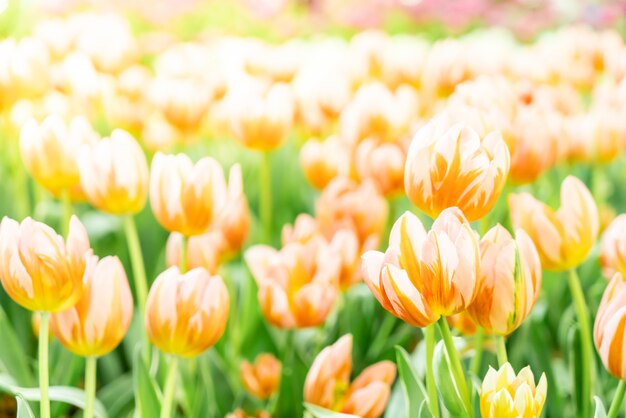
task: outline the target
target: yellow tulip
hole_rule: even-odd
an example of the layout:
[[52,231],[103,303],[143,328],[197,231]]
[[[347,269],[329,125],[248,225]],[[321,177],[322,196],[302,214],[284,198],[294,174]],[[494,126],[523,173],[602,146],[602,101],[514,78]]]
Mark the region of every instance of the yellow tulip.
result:
[[70,221],[68,240],[65,240],[50,227],[27,217],[21,224],[12,219],[5,217],[0,224],[0,279],[5,290],[16,303],[32,311],[59,312],[73,307],[83,294],[84,282],[91,272],[96,260],[89,245],[89,239],[83,226],[74,215]]
[[547,270],[556,271],[563,271],[571,269],[582,263],[587,257],[597,239],[599,227],[599,217],[596,205],[591,194],[584,184],[574,176],[568,176],[561,185],[561,207],[555,211],[527,193],[509,195],[509,204],[512,222],[515,228],[520,228],[526,231],[533,241],[540,255],[542,267]]
[[66,348],[75,354],[85,357],[100,356],[107,354],[117,347],[124,337],[130,325],[133,313],[133,303],[132,296],[126,275],[123,266],[117,257],[106,257],[97,263],[95,267],[86,278],[84,293],[75,305],[69,309],[52,315],[50,324],[52,333]]

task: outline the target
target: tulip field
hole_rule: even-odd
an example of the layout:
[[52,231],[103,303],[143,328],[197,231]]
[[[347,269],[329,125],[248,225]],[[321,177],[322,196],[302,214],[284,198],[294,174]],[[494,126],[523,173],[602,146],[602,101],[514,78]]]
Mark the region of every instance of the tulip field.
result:
[[626,418],[626,5],[618,1],[374,0],[269,0],[51,1],[0,0],[0,418],[428,418]]

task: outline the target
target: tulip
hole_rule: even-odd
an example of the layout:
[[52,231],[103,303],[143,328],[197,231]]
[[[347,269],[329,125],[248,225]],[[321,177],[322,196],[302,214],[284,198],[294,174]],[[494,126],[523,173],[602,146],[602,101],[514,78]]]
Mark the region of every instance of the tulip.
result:
[[228,188],[227,199],[224,207],[222,211],[222,216],[216,226],[223,237],[226,244],[228,253],[233,254],[240,251],[248,237],[251,223],[248,202],[243,190],[243,184],[241,166],[237,164],[230,169]]
[[471,336],[476,334],[478,330],[478,326],[470,316],[466,310],[462,312],[445,318],[449,325],[453,328],[459,331],[462,335],[467,336]]
[[264,245],[256,245],[245,252],[245,260],[259,287],[258,297],[262,312],[266,320],[275,327],[290,329],[317,326],[324,322],[330,312],[337,297],[340,271],[340,259],[323,240],[315,240],[306,244],[294,243],[287,244],[279,251]]
[[530,367],[523,368],[517,376],[509,363],[505,363],[498,371],[490,367],[488,372],[483,381],[480,396],[480,410],[483,418],[516,418],[520,417],[539,418],[546,398],[547,384],[545,373],[541,377],[536,387],[533,374]]
[[84,281],[89,275],[95,261],[89,243],[88,235],[77,217],[73,216],[70,222],[68,239],[64,241],[51,227],[27,217],[21,224],[5,216],[0,224],[0,253],[2,257],[0,264],[0,279],[5,290],[16,303],[32,311],[51,312],[64,311],[75,305],[83,293]]
[[240,97],[232,109],[231,128],[237,141],[247,148],[266,152],[277,148],[286,141],[293,123],[294,111],[294,106],[292,94],[288,86],[278,82],[270,88],[264,95],[256,93]]
[[85,194],[92,205],[105,212],[118,215],[137,213],[143,209],[147,197],[148,187],[148,167],[144,153],[135,139],[124,130],[115,129],[110,138],[105,138],[91,145],[84,146],[79,155],[79,168],[81,185]]
[[243,385],[248,392],[259,399],[267,399],[273,395],[278,389],[280,383],[281,371],[281,363],[272,354],[259,354],[255,360],[254,365],[246,361],[242,362],[240,369],[240,374]]
[[[212,274],[217,274],[222,261],[227,250],[227,245],[221,233],[217,232],[210,232],[203,234],[190,237],[187,239],[186,258],[186,265],[188,269],[193,269],[198,267],[202,267]],[[166,244],[166,263],[168,267],[181,265],[183,253],[183,248],[185,237],[179,233],[171,233]]]
[[541,284],[541,266],[538,253],[528,235],[522,230],[517,230],[515,240],[508,231],[500,225],[491,228],[480,242],[481,255],[480,272],[477,296],[469,307],[468,312],[474,321],[489,333],[505,336],[517,329],[529,314],[539,295]]
[[444,316],[449,316],[466,310],[475,299],[478,289],[480,273],[480,253],[478,239],[464,215],[458,208],[453,207],[443,211],[435,221],[431,230],[427,233],[418,218],[409,212],[402,215],[394,224],[390,235],[389,246],[386,252],[368,251],[362,257],[362,267],[364,280],[376,298],[386,310],[408,323],[421,328],[432,324]]
[[206,114],[212,99],[213,93],[209,87],[198,80],[189,78],[180,78],[158,77],[153,80],[149,95],[150,100],[162,114],[168,122],[182,132],[187,133],[192,133],[198,130]]
[[82,145],[94,142],[97,136],[86,119],[79,117],[74,118],[68,127],[59,116],[51,115],[40,124],[33,120],[26,123],[22,129],[20,137],[20,147],[22,158],[27,169],[37,182],[58,198],[64,190],[77,199],[82,195],[77,154]]
[[594,340],[596,348],[604,365],[610,374],[621,380],[626,380],[626,365],[623,360],[624,346],[624,332],[626,328],[626,281],[621,273],[616,273],[611,280],[604,293],[599,306],[594,326]]
[[591,250],[597,238],[599,227],[599,217],[596,205],[589,191],[581,181],[572,176],[568,176],[561,185],[561,206],[556,212],[543,203],[538,201],[528,193],[514,194],[509,195],[509,204],[512,222],[515,228],[521,228],[525,230],[533,241],[540,255],[542,267],[547,270],[556,271],[562,271],[572,269],[583,262]]
[[610,223],[603,236],[600,254],[600,259],[605,277],[612,277],[616,272],[620,272],[622,275],[626,275],[626,214],[622,214],[617,217]]
[[321,231],[327,238],[331,238],[335,232],[341,229],[351,229],[355,231],[362,249],[367,250],[378,248],[381,237],[386,227],[388,212],[388,203],[371,181],[365,181],[360,184],[345,178],[336,178],[326,186],[316,203],[316,215]]
[[355,159],[356,170],[360,179],[371,179],[377,186],[383,195],[392,197],[404,192],[404,166],[406,158],[406,152],[401,145],[392,143],[386,143],[378,144],[373,140],[365,140],[359,144],[356,150]]
[[85,280],[85,289],[81,297],[75,305],[69,309],[52,315],[50,324],[52,333],[66,348],[75,354],[85,357],[99,357],[109,353],[121,342],[130,325],[133,313],[133,301],[129,286],[123,266],[117,257],[106,257],[97,263]]
[[170,232],[178,232],[187,236],[198,235],[208,230],[218,219],[227,202],[228,189],[221,166],[217,161],[209,157],[202,158],[194,165],[189,157],[184,154],[168,155],[157,153],[152,162],[150,182],[150,201],[154,215],[162,226]]
[[351,166],[349,147],[338,138],[333,136],[322,142],[313,139],[306,142],[300,152],[300,163],[306,178],[316,189],[322,189],[336,177],[345,177],[349,175]]
[[152,343],[163,352],[183,357],[194,357],[200,354],[216,343],[222,335],[226,326],[229,310],[229,294],[220,276],[211,276],[204,268],[195,268],[182,275],[177,267],[171,267],[156,277],[148,295],[145,318],[148,336]]
[[505,185],[510,165],[510,156],[506,145],[498,132],[491,132],[482,138],[470,127],[462,124],[448,125],[443,117],[437,117],[420,129],[410,144],[405,168],[404,181],[406,194],[417,207],[433,218],[437,217],[444,209],[455,206],[460,208],[470,222],[483,217],[492,209]]
[[352,367],[352,335],[345,335],[334,344],[322,350],[315,359],[306,377],[304,391],[304,398],[306,402],[334,411],[355,415],[365,418],[379,418],[383,413],[390,395],[390,387],[396,377],[396,367],[392,362],[384,361],[374,364],[366,369],[350,384],[350,375]]

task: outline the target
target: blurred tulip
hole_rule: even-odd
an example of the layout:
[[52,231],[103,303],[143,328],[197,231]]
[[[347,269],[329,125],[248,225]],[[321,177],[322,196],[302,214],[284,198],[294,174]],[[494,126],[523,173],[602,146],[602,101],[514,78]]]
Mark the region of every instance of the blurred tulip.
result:
[[596,348],[604,365],[610,374],[621,380],[626,379],[626,366],[623,361],[624,345],[624,332],[626,328],[626,283],[621,273],[616,273],[609,283],[604,293],[598,309],[594,326],[594,340]]
[[194,165],[189,157],[185,154],[167,155],[158,152],[153,159],[150,177],[150,201],[153,212],[156,218],[163,227],[170,232],[179,232],[187,236],[198,235],[208,230],[219,218],[228,201],[228,189],[222,168],[217,161],[209,157],[202,158]]
[[[168,122],[179,130],[185,133],[192,133],[199,128],[213,98],[213,93],[210,87],[199,81],[194,79],[182,78],[172,78],[158,77],[153,80],[150,92],[149,97],[154,106],[160,111]],[[187,140],[194,138],[183,138]]]
[[273,355],[265,353],[257,356],[253,365],[247,361],[243,361],[240,367],[240,374],[243,385],[248,392],[259,399],[267,399],[273,395],[278,390],[280,382],[282,364]]
[[316,203],[316,215],[321,231],[327,238],[331,238],[335,232],[341,229],[350,229],[356,232],[361,247],[364,251],[378,248],[381,237],[386,227],[388,212],[388,204],[386,200],[379,192],[374,184],[370,181],[366,181],[360,184],[345,178],[336,178],[326,186]]
[[364,280],[374,295],[384,308],[401,319],[417,327],[423,328],[435,322],[442,316],[449,316],[463,311],[471,305],[477,295],[480,273],[480,254],[478,238],[461,211],[454,206],[443,211],[435,221],[431,230],[427,233],[418,218],[409,212],[404,213],[394,224],[389,241],[389,247],[386,252],[368,251],[362,257],[362,267]]
[[26,123],[22,129],[20,137],[20,149],[25,166],[37,182],[57,197],[64,191],[68,191],[70,195],[76,197],[82,194],[78,164],[78,152],[82,145],[92,143],[97,139],[97,135],[93,130],[89,122],[84,118],[76,116],[68,127],[59,116],[52,115],[48,117],[40,124],[33,120]]
[[604,277],[612,277],[617,272],[626,275],[626,214],[622,214],[615,218],[610,224],[604,233],[602,239],[602,243],[600,253],[600,260],[603,270]]
[[[227,246],[222,234],[219,232],[209,232],[200,235],[192,236],[187,239],[187,248],[186,252],[187,258],[186,263],[188,269],[202,267],[212,274],[217,274],[225,253]],[[180,266],[181,262],[182,248],[184,238],[182,234],[173,231],[168,238],[166,245],[166,263],[168,267],[176,266]]]
[[289,243],[279,251],[264,245],[256,245],[246,251],[245,260],[259,287],[258,297],[262,313],[267,321],[274,326],[287,329],[312,327],[322,324],[330,313],[339,291],[340,259],[321,238],[305,244]]
[[504,187],[509,170],[510,158],[507,147],[499,133],[493,132],[482,138],[470,127],[462,124],[448,125],[443,117],[434,119],[418,131],[409,148],[404,177],[405,190],[410,200],[420,209],[435,219],[444,209],[454,206],[459,207],[471,222],[483,217],[492,209]]
[[249,210],[248,202],[243,190],[243,183],[241,167],[238,163],[230,169],[227,196],[227,200],[224,207],[219,221],[215,227],[221,234],[224,238],[227,248],[227,252],[232,255],[240,251],[249,235],[251,222]]
[[45,44],[39,39],[26,37],[17,42],[13,39],[7,39],[0,42],[0,109],[10,105],[19,98],[32,98],[43,94],[50,86],[50,58]]
[[356,150],[355,157],[355,162],[356,170],[360,179],[371,179],[376,185],[383,195],[392,197],[404,193],[404,167],[406,159],[406,152],[401,145],[393,143],[388,143],[378,144],[372,140],[365,140],[359,144]]
[[349,147],[338,138],[333,136],[321,142],[314,139],[307,141],[302,148],[300,152],[300,162],[306,179],[317,189],[322,189],[336,177],[349,177],[351,169],[351,160]]
[[85,357],[98,357],[107,354],[117,347],[124,337],[130,325],[133,313],[133,303],[132,296],[126,275],[123,266],[117,257],[106,257],[99,261],[86,278],[84,291],[82,296],[72,308],[52,315],[50,325],[52,333],[68,350],[77,355]]
[[294,114],[294,106],[292,94],[287,86],[279,83],[272,86],[265,95],[254,93],[240,98],[231,110],[231,128],[236,139],[246,148],[267,152],[278,147],[287,140],[292,126]]
[[146,307],[146,315],[145,319],[148,336],[151,342],[164,353],[185,357],[194,357],[200,354],[216,343],[221,337],[225,329],[229,312],[229,297],[227,289],[220,276],[212,276],[204,268],[195,268],[182,275],[177,267],[170,267],[156,278],[149,291]]
[[315,218],[308,214],[304,213],[297,216],[293,226],[291,225],[285,225],[281,232],[281,241],[283,245],[287,245],[288,243],[295,242],[302,244],[305,244],[314,239],[318,239],[321,234],[319,224]]
[[488,332],[498,335],[508,335],[518,328],[527,317],[538,298],[541,285],[542,272],[539,256],[531,239],[523,230],[517,230],[515,240],[505,228],[498,224],[487,232],[480,242],[481,256],[480,273],[477,296],[467,310],[474,321]]
[[477,325],[467,312],[469,311],[461,311],[463,312],[446,317],[446,319],[449,325],[457,330],[464,336],[471,336],[477,333],[478,327]]
[[258,412],[254,415],[250,416],[247,414],[241,409],[236,409],[236,410],[230,413],[225,417],[228,418],[271,418],[271,417],[268,412],[264,411],[260,411]]
[[350,384],[350,377],[352,366],[352,336],[348,334],[342,337],[334,344],[322,350],[315,359],[306,377],[304,391],[304,401],[331,410],[367,418],[379,418],[383,413],[390,395],[390,387],[396,377],[396,367],[392,362],[384,361],[375,364],[367,368]]
[[68,239],[64,241],[51,227],[27,217],[21,224],[5,216],[0,224],[0,279],[5,290],[16,303],[32,311],[51,312],[64,311],[75,305],[83,293],[84,281],[91,273],[95,261],[86,231],[77,217],[73,216],[70,222]]
[[535,387],[534,377],[530,367],[523,368],[517,376],[509,363],[505,363],[498,371],[490,367],[483,381],[480,396],[480,410],[483,418],[516,418],[520,417],[539,418],[541,414],[546,397],[547,389],[547,381],[544,373]]
[[574,268],[584,261],[594,245],[597,238],[599,227],[599,219],[597,207],[589,191],[582,182],[575,177],[569,175],[561,184],[561,206],[556,212],[527,193],[509,195],[509,205],[512,223],[515,228],[520,228],[526,231],[533,241],[540,255],[542,267],[547,270],[554,271],[564,271]]
[[145,155],[139,145],[133,137],[124,130],[115,129],[109,138],[105,138],[93,144],[84,146],[79,155],[78,161],[81,185],[85,194],[92,205],[105,212],[118,215],[135,214],[142,210],[146,202],[148,190],[148,167]]

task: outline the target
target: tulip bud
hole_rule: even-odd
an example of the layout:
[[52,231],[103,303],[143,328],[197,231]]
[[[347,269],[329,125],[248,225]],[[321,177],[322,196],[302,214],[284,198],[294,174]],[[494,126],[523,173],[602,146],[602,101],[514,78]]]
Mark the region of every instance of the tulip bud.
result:
[[[209,232],[204,234],[194,236],[187,238],[187,269],[202,267],[212,274],[217,274],[225,253],[227,245],[221,233],[217,232]],[[166,263],[168,267],[175,266],[180,266],[182,253],[182,246],[184,237],[179,233],[173,232],[168,238],[166,245]]]
[[182,275],[177,267],[172,267],[159,275],[152,285],[147,298],[145,322],[149,339],[158,348],[165,353],[186,357],[194,357],[200,354],[216,343],[221,337],[225,329],[229,312],[229,294],[220,276],[211,276],[204,268],[195,268]]
[[510,364],[506,363],[497,371],[490,367],[488,372],[483,381],[480,396],[480,410],[483,418],[516,418],[520,417],[539,418],[546,398],[547,384],[545,374],[542,375],[537,386],[535,386],[533,373],[529,367],[522,369],[517,376]]
[[281,83],[272,86],[264,96],[258,93],[248,94],[239,98],[241,99],[231,108],[231,127],[237,141],[247,148],[268,152],[278,147],[287,140],[293,122],[294,112],[294,106],[292,94],[288,86]]
[[371,181],[367,181],[360,184],[344,178],[336,178],[326,186],[316,203],[316,215],[321,231],[327,238],[331,238],[335,232],[341,229],[351,229],[355,231],[358,237],[361,248],[365,250],[378,248],[381,237],[386,227],[388,212],[388,203]]
[[300,162],[305,176],[310,183],[317,189],[322,189],[336,177],[349,177],[351,166],[349,147],[336,137],[331,137],[322,142],[313,139],[306,142],[300,152]]
[[480,253],[477,235],[459,209],[454,207],[443,211],[435,221],[431,230],[427,233],[418,218],[409,212],[404,213],[395,223],[390,234],[389,247],[386,252],[368,251],[362,257],[362,269],[365,282],[382,306],[397,317],[417,327],[425,327],[435,322],[442,316],[448,316],[464,311],[474,301],[478,288],[478,278],[480,274]]
[[255,360],[254,365],[247,361],[243,361],[240,367],[240,373],[242,382],[246,390],[254,396],[260,399],[267,399],[275,393],[279,387],[282,367],[280,361],[270,354],[259,354]]
[[64,190],[72,192],[77,197],[81,192],[77,153],[82,145],[95,141],[97,136],[86,119],[79,117],[74,118],[69,127],[56,114],[48,117],[40,124],[33,120],[26,123],[22,129],[20,137],[20,149],[25,166],[35,180],[56,197]]
[[509,195],[509,205],[513,226],[525,230],[533,241],[540,255],[542,267],[547,270],[554,271],[564,271],[576,267],[584,261],[591,250],[597,238],[599,227],[599,217],[597,208],[591,194],[582,182],[575,177],[569,175],[561,184],[561,206],[556,212],[527,193]]
[[600,259],[605,277],[612,277],[616,272],[620,272],[622,275],[626,275],[626,214],[622,214],[617,217],[610,223],[603,236],[600,254]]
[[79,156],[79,165],[81,185],[85,194],[92,205],[105,212],[119,215],[136,213],[142,210],[145,205],[148,191],[148,168],[146,158],[141,148],[132,136],[125,131],[116,129],[109,138],[105,138],[94,144],[84,146]]
[[75,354],[85,357],[98,357],[107,354],[117,347],[124,337],[130,325],[133,313],[133,301],[127,278],[122,265],[117,257],[106,257],[99,261],[86,278],[85,285],[85,290],[82,296],[74,306],[68,310],[53,314],[50,323],[52,333],[66,348]]
[[540,291],[542,274],[539,256],[532,241],[523,230],[517,230],[515,241],[509,232],[500,225],[495,225],[484,237],[480,242],[481,255],[480,274],[477,296],[468,309],[468,314],[482,327],[489,333],[500,335],[508,335],[518,328],[530,312],[537,300]]
[[268,322],[279,328],[305,328],[319,325],[324,322],[331,310],[338,293],[338,282],[340,271],[340,258],[321,240],[315,240],[307,244],[293,243],[287,244],[279,251],[267,246],[259,245],[250,248],[245,254],[245,260],[259,287],[258,297],[262,313]]
[[510,158],[507,146],[498,132],[491,132],[482,138],[470,127],[462,124],[448,125],[443,117],[437,117],[419,130],[410,145],[405,167],[404,180],[406,194],[417,207],[433,218],[437,217],[444,209],[455,206],[461,209],[469,221],[474,221],[483,217],[493,208],[506,182],[510,164]]
[[322,350],[315,359],[308,373],[305,381],[304,398],[306,402],[334,411],[359,416],[365,418],[377,418],[381,416],[387,404],[390,394],[390,387],[396,377],[396,367],[392,362],[384,361],[375,364],[367,368],[350,384],[350,375],[352,367],[352,336],[348,334],[342,337],[334,344]]
[[165,155],[159,152],[155,156],[152,163],[150,182],[150,202],[155,217],[164,228],[171,232],[179,232],[187,236],[198,235],[207,231],[219,217],[228,200],[228,189],[222,168],[217,161],[209,157],[202,158],[194,165],[189,157],[184,154],[172,155]]
[[376,185],[383,195],[388,196],[395,196],[404,192],[404,167],[406,159],[406,152],[401,145],[393,143],[386,143],[378,144],[373,140],[365,140],[359,144],[356,150],[355,159],[356,170],[360,179],[371,179]]
[[21,224],[5,216],[0,224],[0,279],[5,290],[16,303],[32,311],[55,312],[66,310],[75,305],[83,293],[84,279],[88,277],[95,261],[85,229],[78,219],[74,215],[70,222],[68,239],[64,241],[51,227],[27,217]]
[[621,273],[616,273],[611,280],[604,293],[598,309],[594,326],[594,340],[596,348],[604,365],[610,374],[622,380],[626,380],[626,366],[623,361],[624,345],[624,338],[626,327],[626,283]]

